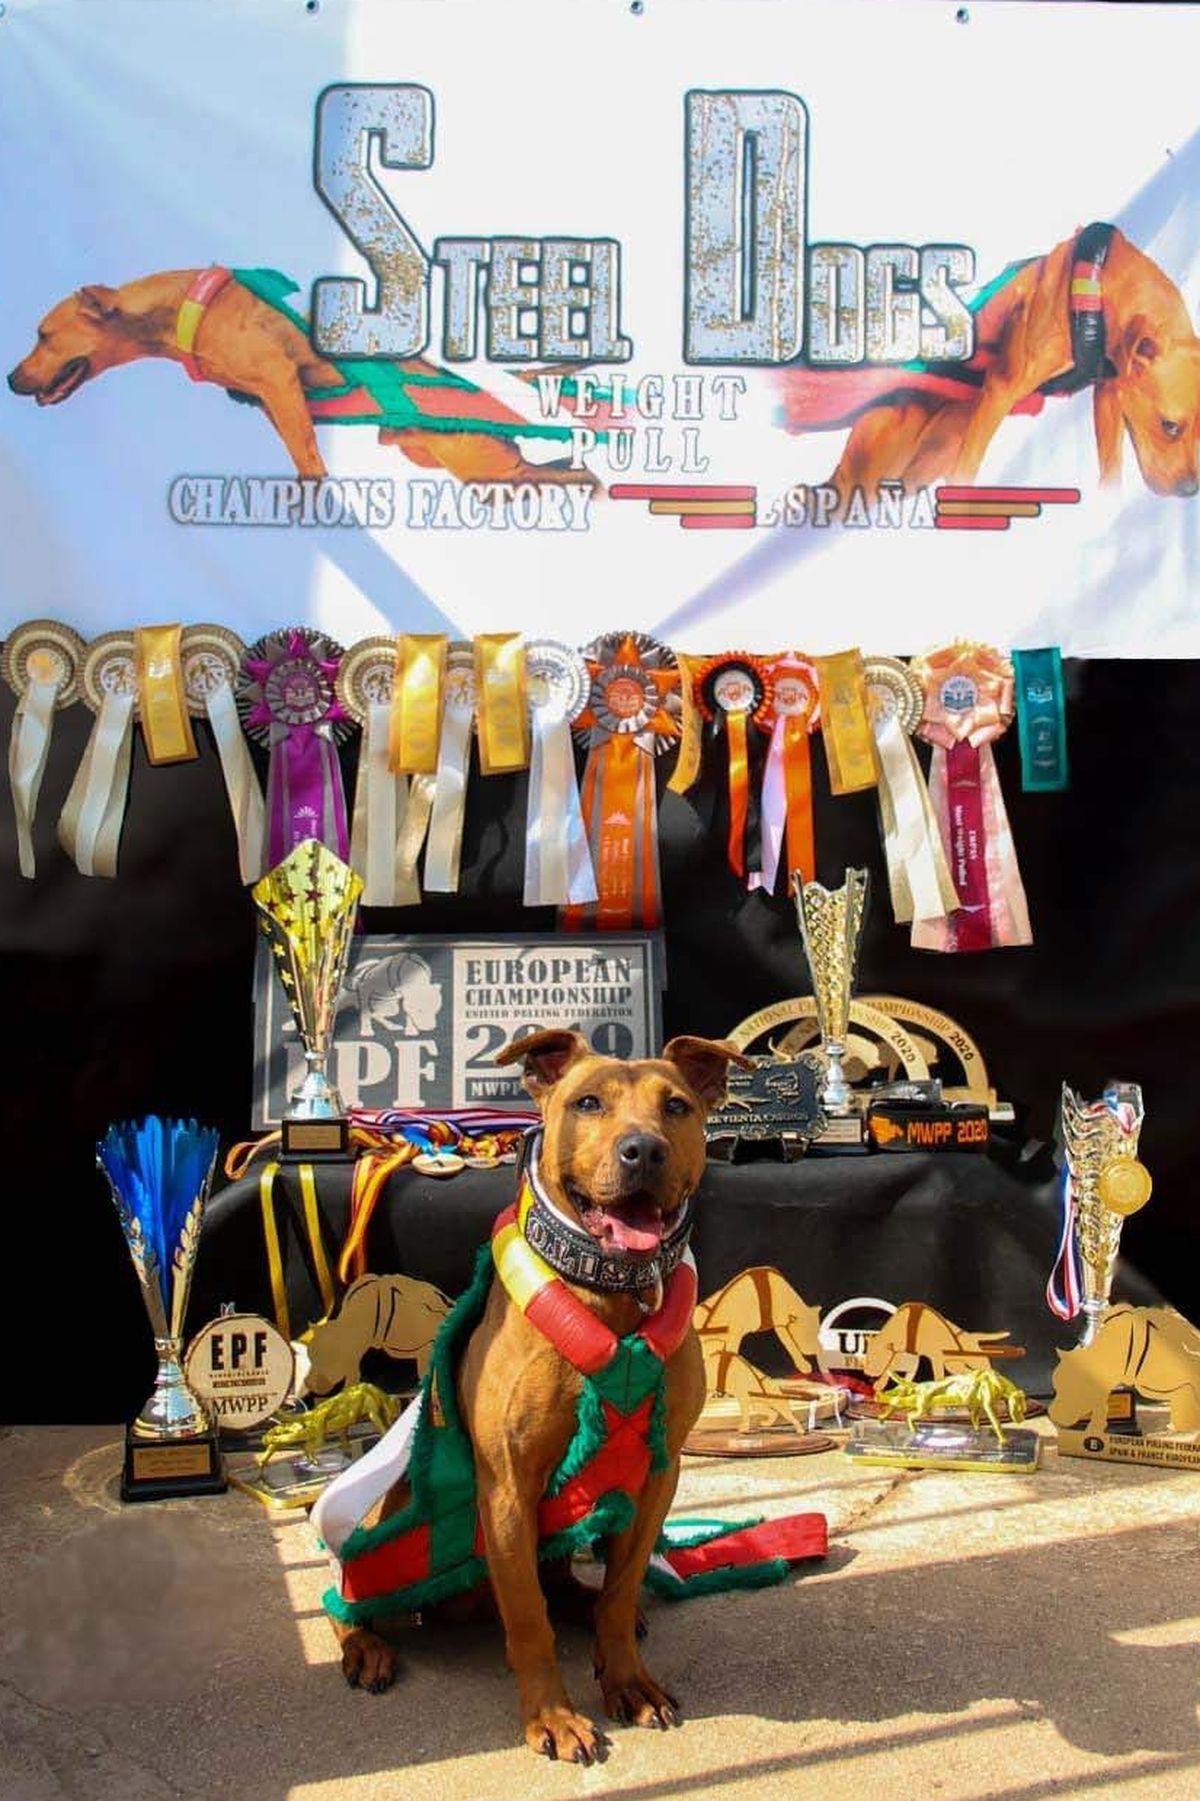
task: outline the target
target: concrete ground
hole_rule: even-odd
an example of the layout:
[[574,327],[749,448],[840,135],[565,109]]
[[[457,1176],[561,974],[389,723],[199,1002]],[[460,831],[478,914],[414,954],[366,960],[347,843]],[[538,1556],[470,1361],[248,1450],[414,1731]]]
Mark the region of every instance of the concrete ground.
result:
[[[751,1464],[688,1460],[680,1499],[687,1508],[720,1514],[825,1509],[833,1540],[829,1559],[779,1589],[650,1606],[649,1668],[684,1699],[686,1724],[667,1734],[614,1727],[608,1763],[586,1770],[535,1759],[520,1743],[511,1682],[495,1630],[412,1631],[402,1681],[382,1698],[347,1689],[318,1603],[325,1571],[304,1516],[271,1516],[244,1495],[123,1509],[115,1497],[120,1442],[111,1429],[11,1429],[0,1439],[0,1791],[7,1801],[152,1801],[198,1796],[250,1801],[489,1801],[493,1798],[813,1797],[815,1801],[1038,1801],[1051,1796],[1197,1797],[1200,1791],[1200,1476],[1058,1459],[1051,1445],[1034,1478],[856,1470],[839,1453]],[[565,1631],[560,1648],[569,1688],[585,1712],[595,1703],[586,1636]]]

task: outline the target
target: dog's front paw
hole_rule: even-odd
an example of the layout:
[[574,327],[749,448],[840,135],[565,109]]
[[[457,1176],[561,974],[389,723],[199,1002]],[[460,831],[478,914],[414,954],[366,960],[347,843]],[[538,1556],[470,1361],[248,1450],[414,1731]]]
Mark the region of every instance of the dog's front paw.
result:
[[600,1677],[606,1714],[621,1723],[662,1730],[681,1722],[680,1703],[655,1682],[644,1669],[640,1669],[624,1681],[608,1681]]
[[398,1672],[399,1660],[395,1648],[375,1633],[362,1628],[354,1628],[342,1642],[342,1670],[348,1684],[374,1694],[382,1693],[392,1686]]
[[585,1765],[602,1761],[607,1747],[606,1737],[590,1720],[574,1711],[569,1705],[549,1705],[541,1708],[525,1722],[525,1740],[534,1752],[555,1759]]

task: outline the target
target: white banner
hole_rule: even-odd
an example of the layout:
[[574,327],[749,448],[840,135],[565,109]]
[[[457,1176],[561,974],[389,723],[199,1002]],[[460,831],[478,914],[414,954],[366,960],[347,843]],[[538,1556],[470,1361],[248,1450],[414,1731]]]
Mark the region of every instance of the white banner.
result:
[[790,0],[573,0],[338,0],[309,10],[298,0],[9,0],[0,27],[0,106],[5,124],[0,521],[6,554],[0,630],[45,615],[87,634],[165,619],[228,622],[246,639],[286,623],[314,624],[344,642],[384,631],[590,636],[628,625],[683,648],[910,653],[958,635],[1087,655],[1194,656],[1200,370],[1198,253],[1200,20],[1194,7]]

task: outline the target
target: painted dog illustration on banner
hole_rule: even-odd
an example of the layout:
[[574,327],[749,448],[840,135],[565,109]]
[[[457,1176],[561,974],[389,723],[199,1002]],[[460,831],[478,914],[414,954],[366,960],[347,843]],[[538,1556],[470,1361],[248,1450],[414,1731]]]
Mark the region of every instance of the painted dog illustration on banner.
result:
[[[525,386],[497,371],[514,404],[425,359],[325,358],[313,351],[306,319],[288,302],[297,285],[275,270],[214,267],[153,274],[116,287],[89,284],[61,301],[42,318],[32,350],[8,375],[9,389],[44,406],[59,405],[103,372],[149,356],[179,363],[192,380],[218,383],[236,400],[262,407],[302,478],[323,478],[326,472],[315,429],[325,425],[373,425],[381,443],[399,447],[417,466],[444,469],[463,482],[515,481],[596,484],[587,470],[569,467],[570,426],[535,418],[532,401],[521,410]],[[550,462],[530,460],[539,445],[564,454]]]
[[1039,414],[1048,396],[1092,391],[1094,431],[1100,477],[1106,485],[1120,478],[1124,437],[1128,437],[1146,485],[1159,496],[1193,496],[1200,488],[1200,346],[1181,294],[1169,277],[1114,226],[1094,223],[1042,256],[1008,266],[974,301],[975,351],[969,362],[912,362],[901,367],[861,365],[838,371],[791,365],[776,378],[783,395],[779,422],[791,433],[846,429],[850,432],[831,482],[843,505],[856,487],[872,502],[881,483],[900,483],[909,492],[941,480],[974,483],[997,429],[1010,414]]

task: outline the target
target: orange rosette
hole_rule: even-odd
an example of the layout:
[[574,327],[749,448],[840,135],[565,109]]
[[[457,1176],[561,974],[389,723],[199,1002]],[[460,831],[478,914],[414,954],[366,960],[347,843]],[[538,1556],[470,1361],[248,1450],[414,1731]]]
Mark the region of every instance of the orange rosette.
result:
[[589,751],[581,787],[581,804],[595,870],[598,898],[594,905],[567,907],[562,914],[563,929],[656,929],[661,923],[661,888],[658,851],[655,758],[680,739],[682,707],[679,666],[671,649],[643,633],[604,633],[584,649],[590,683],[588,702],[573,724],[576,737]]
[[764,663],[746,652],[726,652],[702,663],[694,678],[694,695],[701,714],[715,735],[724,735],[728,748],[729,814],[728,857],[731,870],[741,879],[746,873],[745,839],[749,805],[749,733],[751,725],[770,731],[772,684]]
[[763,661],[771,695],[760,725],[771,734],[761,789],[761,869],[752,872],[747,885],[773,892],[786,837],[786,873],[800,871],[805,881],[816,879],[812,792],[810,737],[821,723],[819,679],[815,663],[796,652],[789,651]]
[[959,904],[946,918],[914,921],[912,939],[914,946],[948,952],[973,951],[1032,942],[1027,903],[991,746],[1009,726],[1014,714],[1014,672],[1009,658],[996,648],[977,642],[958,642],[913,659],[911,666],[924,691],[924,710],[917,734],[933,746],[929,786]]

